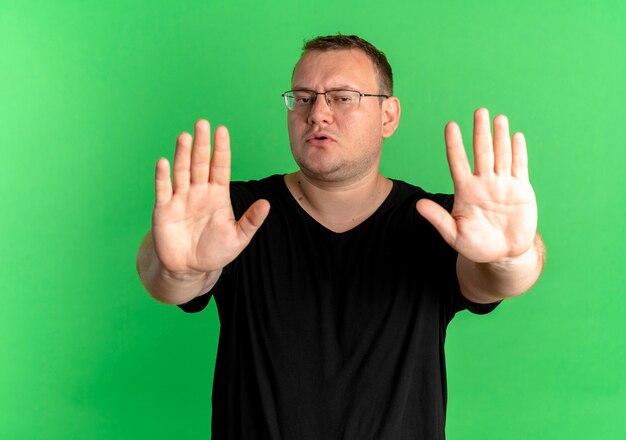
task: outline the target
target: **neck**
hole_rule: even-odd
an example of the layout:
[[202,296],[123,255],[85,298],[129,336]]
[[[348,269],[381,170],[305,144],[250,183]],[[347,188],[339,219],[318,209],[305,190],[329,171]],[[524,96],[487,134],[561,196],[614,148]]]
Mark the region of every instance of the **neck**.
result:
[[344,232],[353,228],[361,223],[374,213],[383,202],[391,190],[392,182],[377,172],[353,182],[330,182],[313,179],[300,172],[285,175],[285,182],[290,192],[304,210],[319,223],[325,227],[335,232]]

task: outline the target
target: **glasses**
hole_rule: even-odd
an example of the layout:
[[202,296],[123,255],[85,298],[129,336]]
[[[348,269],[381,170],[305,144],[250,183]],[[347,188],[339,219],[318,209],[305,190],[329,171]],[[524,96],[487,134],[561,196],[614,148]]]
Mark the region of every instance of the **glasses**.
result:
[[364,94],[354,90],[337,89],[324,92],[318,92],[310,90],[294,90],[288,91],[282,94],[286,106],[290,111],[309,112],[317,100],[318,95],[325,95],[325,100],[330,110],[335,111],[349,111],[358,108],[362,97],[378,97],[389,98],[389,95],[377,94]]

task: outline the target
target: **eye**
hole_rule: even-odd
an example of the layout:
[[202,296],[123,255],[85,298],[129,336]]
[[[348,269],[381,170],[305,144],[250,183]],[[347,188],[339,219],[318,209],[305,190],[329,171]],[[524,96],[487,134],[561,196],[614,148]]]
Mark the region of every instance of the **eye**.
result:
[[298,92],[299,93],[294,93],[294,101],[295,105],[301,106],[305,106],[311,104],[312,102],[312,97],[310,93]]
[[352,104],[355,100],[355,93],[348,91],[337,91],[332,93],[331,99],[334,104],[343,105],[347,105]]

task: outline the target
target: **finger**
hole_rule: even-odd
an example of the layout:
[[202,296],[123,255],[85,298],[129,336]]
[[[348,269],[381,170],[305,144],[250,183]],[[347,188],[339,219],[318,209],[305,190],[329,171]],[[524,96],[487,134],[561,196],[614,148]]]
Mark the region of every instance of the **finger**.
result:
[[447,159],[453,181],[456,183],[460,182],[465,178],[471,174],[468,158],[464,147],[460,130],[457,124],[452,121],[445,126],[445,138]]
[[491,135],[489,114],[486,108],[480,108],[475,111],[474,116],[473,148],[474,154],[474,173],[478,175],[483,174],[492,173],[494,168],[494,164],[493,145]]
[[210,176],[209,175],[210,182],[224,185],[228,185],[230,181],[231,165],[231,161],[230,140],[229,133],[226,127],[222,126],[216,128],[215,134],[214,147],[213,155],[211,159]]
[[510,174],[511,170],[511,142],[509,132],[509,125],[508,118],[503,115],[498,115],[494,120],[494,150],[495,162],[494,169],[497,174]]
[[268,201],[263,199],[261,199],[254,202],[246,211],[238,221],[238,225],[243,236],[243,241],[246,243],[250,241],[255,233],[260,227],[270,211],[270,205]]
[[191,135],[188,133],[181,133],[177,138],[173,169],[173,188],[174,192],[180,192],[185,191],[189,188],[191,151]]
[[169,163],[166,158],[162,158],[156,163],[155,178],[155,207],[159,207],[169,202],[172,196],[172,185],[170,179],[170,170]]
[[209,122],[203,119],[199,119],[194,126],[194,138],[193,147],[191,155],[191,184],[205,183],[208,181],[209,175],[210,149],[211,148],[210,141],[210,127]]
[[512,175],[517,178],[528,179],[528,164],[526,140],[523,134],[518,132],[513,135],[512,148]]
[[417,202],[416,207],[417,211],[428,221],[435,227],[446,243],[453,247],[457,236],[457,228],[454,219],[447,210],[437,203],[428,199],[421,199]]

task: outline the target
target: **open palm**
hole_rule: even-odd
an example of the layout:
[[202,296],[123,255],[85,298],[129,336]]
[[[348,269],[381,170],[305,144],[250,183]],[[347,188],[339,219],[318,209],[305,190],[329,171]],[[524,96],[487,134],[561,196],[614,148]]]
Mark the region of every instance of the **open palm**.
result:
[[178,273],[191,272],[208,272],[220,269],[233,260],[247,245],[268,214],[269,202],[260,200],[251,205],[239,220],[235,219],[230,199],[230,139],[226,127],[218,127],[215,132],[215,145],[211,155],[210,126],[207,120],[196,121],[192,149],[192,137],[186,132],[178,136],[173,168],[173,178],[170,182],[170,168],[167,159],[160,159],[157,164],[155,176],[155,203],[152,222],[152,232],[155,249],[162,266],[169,271]]
[[515,133],[511,142],[507,117],[500,115],[494,119],[494,135],[492,140],[489,115],[487,109],[478,109],[474,115],[474,131],[473,135],[474,167],[472,172],[463,144],[460,129],[456,123],[452,122],[446,125],[445,133],[447,157],[454,186],[455,197],[452,212],[448,213],[444,208],[430,200],[420,200],[417,204],[417,210],[433,224],[448,244],[460,254],[473,262],[495,262],[519,256],[531,248],[537,227],[537,208],[534,192],[528,178],[527,154],[525,140],[521,133]]

